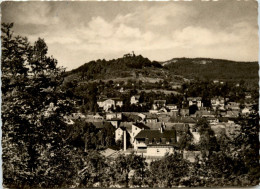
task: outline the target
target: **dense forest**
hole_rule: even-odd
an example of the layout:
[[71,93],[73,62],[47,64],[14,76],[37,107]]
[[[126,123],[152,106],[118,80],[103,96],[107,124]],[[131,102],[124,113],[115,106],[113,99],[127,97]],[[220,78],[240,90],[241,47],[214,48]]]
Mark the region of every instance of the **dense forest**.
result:
[[188,58],[175,58],[170,61],[163,63],[165,68],[169,70],[171,73],[184,76],[186,78],[190,78],[190,79],[194,78],[203,79],[214,80],[216,79],[226,81],[235,81],[244,80],[248,82],[253,82],[258,84],[258,71],[259,69],[258,62],[238,62],[226,60],[217,59],[195,58],[194,59]]
[[65,76],[73,76],[85,81],[99,79],[103,79],[122,78],[131,77],[134,79],[138,78],[138,73],[146,77],[167,79],[170,81],[179,76],[189,79],[195,79],[212,81],[216,80],[235,83],[243,80],[250,88],[257,87],[258,83],[258,71],[259,69],[258,62],[239,62],[219,59],[201,58],[177,58],[164,62],[151,61],[147,58],[145,58],[140,55],[136,56],[125,57],[111,60],[101,60],[91,61],[71,71],[66,72]]
[[148,67],[156,68],[160,68],[163,67],[159,63],[155,61],[151,61],[147,58],[145,58],[140,55],[136,56],[134,54],[134,56],[115,59],[107,61],[103,59],[104,60],[91,61],[87,63],[86,63],[78,68],[71,71],[67,73],[67,75],[76,74],[80,75],[80,79],[86,80],[93,79],[103,79],[119,77],[126,77],[131,76],[131,73],[133,69],[142,69]]

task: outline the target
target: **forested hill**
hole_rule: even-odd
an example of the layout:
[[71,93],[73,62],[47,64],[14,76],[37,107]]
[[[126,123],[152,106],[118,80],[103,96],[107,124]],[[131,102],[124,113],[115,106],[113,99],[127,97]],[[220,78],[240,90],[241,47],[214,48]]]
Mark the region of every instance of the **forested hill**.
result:
[[147,58],[142,57],[141,55],[136,56],[134,55],[130,55],[132,56],[115,59],[113,59],[108,61],[103,59],[104,60],[101,60],[91,61],[71,71],[67,72],[67,75],[77,75],[81,79],[85,80],[92,79],[106,79],[118,77],[128,77],[133,75],[133,70],[142,70],[146,68],[162,68],[161,64],[155,61],[151,61]]
[[232,81],[243,80],[247,81],[251,80],[258,81],[258,72],[259,68],[258,66],[258,62],[239,62],[227,60],[218,59],[200,58],[174,58],[174,59],[161,63],[164,67],[164,68],[168,69],[171,73],[184,76],[186,78],[194,79],[195,78],[212,80],[217,79],[227,81]]
[[227,60],[218,59],[202,58],[175,58],[168,61],[163,62],[151,61],[147,58],[140,55],[136,56],[131,54],[130,56],[116,59],[108,60],[101,60],[91,61],[73,70],[66,73],[66,75],[71,77],[86,81],[90,80],[103,79],[126,78],[133,77],[135,78],[141,75],[142,77],[157,78],[165,79],[166,78],[172,78],[177,75],[178,76],[182,76],[189,79],[214,80],[219,80],[235,82],[243,80],[248,83],[256,85],[258,84],[258,62],[239,62]]

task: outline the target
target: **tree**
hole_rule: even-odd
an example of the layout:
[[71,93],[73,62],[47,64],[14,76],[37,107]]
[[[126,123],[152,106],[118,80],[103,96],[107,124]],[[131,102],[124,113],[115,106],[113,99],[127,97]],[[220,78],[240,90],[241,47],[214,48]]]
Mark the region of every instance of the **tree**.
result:
[[217,151],[219,150],[219,146],[213,130],[211,129],[207,120],[202,118],[202,119],[199,120],[196,125],[196,129],[197,127],[200,135],[200,146],[201,152],[202,152],[204,156],[205,154],[206,156],[207,152],[211,153],[213,151]]
[[188,169],[189,163],[185,160],[183,159],[182,155],[176,152],[173,154],[166,154],[166,155],[163,159],[152,162],[150,166],[151,176],[151,178],[154,184],[156,184],[155,183],[159,185],[159,187],[169,187],[178,186],[179,183],[181,179],[182,178],[188,175]]
[[[69,173],[70,169],[64,169],[68,163],[68,157],[63,157],[61,149],[66,151],[65,138],[66,125],[63,118],[69,110],[69,103],[62,92],[58,89],[63,80],[62,73],[65,71],[61,68],[56,67],[57,61],[53,58],[47,56],[47,46],[43,39],[38,39],[34,45],[30,45],[26,38],[19,36],[13,36],[12,28],[14,24],[7,24],[3,23],[1,28],[2,32],[2,103],[2,123],[3,137],[2,141],[3,157],[3,166],[4,184],[11,187],[38,186],[44,184],[48,187],[64,183],[66,177]],[[55,175],[50,176],[51,172],[55,172]]]
[[129,155],[119,155],[115,160],[113,166],[117,180],[118,183],[124,183],[127,188],[129,185],[129,180],[130,182],[129,175],[130,171],[133,170],[135,175],[141,177],[142,179],[142,171],[146,169],[147,163],[146,163],[144,158],[140,156],[136,155],[134,155],[133,153]]

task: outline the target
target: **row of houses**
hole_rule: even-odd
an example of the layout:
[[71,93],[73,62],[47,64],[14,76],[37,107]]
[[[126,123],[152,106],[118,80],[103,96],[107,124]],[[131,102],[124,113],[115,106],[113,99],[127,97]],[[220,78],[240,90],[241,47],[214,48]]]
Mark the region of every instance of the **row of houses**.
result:
[[[228,102],[228,99],[217,97],[211,99],[212,108],[204,107],[201,97],[190,97],[186,99],[185,103],[188,102],[188,107],[195,106],[199,107],[196,111],[191,113],[190,108],[179,107],[175,104],[167,104],[165,99],[154,100],[151,108],[149,112],[112,112],[111,110],[117,106],[122,107],[124,102],[119,98],[102,98],[97,101],[98,106],[104,111],[94,114],[90,114],[83,116],[79,114],[73,115],[74,119],[82,119],[88,122],[92,122],[97,128],[102,128],[111,125],[115,128],[115,141],[121,141],[124,145],[123,150],[125,153],[130,150],[135,152],[137,154],[141,154],[147,157],[161,157],[165,155],[165,153],[173,153],[178,147],[179,143],[180,133],[189,131],[192,136],[192,143],[197,144],[200,140],[200,135],[196,126],[197,121],[201,118],[205,118],[217,137],[222,135],[224,133],[229,137],[235,137],[240,132],[241,126],[232,121],[241,115],[247,115],[253,111],[250,105],[246,105],[242,110],[240,104],[235,102]],[[130,98],[130,104],[140,104],[140,95],[135,95]],[[189,152],[186,152],[184,155],[187,159],[198,154]],[[128,142],[132,147],[127,146]]]
[[[173,117],[165,115],[157,115],[148,113],[130,112],[116,112],[114,113],[109,113],[90,115],[86,116],[85,120],[93,123],[96,127],[100,129],[109,125],[113,125],[115,129],[115,141],[121,140],[124,144],[129,143],[133,146],[132,150],[138,154],[142,154],[148,157],[162,157],[166,152],[171,153],[178,147],[179,133],[188,129],[192,135],[194,145],[200,141],[200,135],[197,128],[196,129],[196,124],[199,118],[187,116],[188,117],[177,116],[179,117]],[[216,136],[220,135],[224,132],[230,137],[236,136],[239,132],[241,127],[228,118],[204,117],[209,121],[210,125]],[[134,117],[133,121],[126,121],[124,117]],[[129,148],[125,145],[126,150]]]

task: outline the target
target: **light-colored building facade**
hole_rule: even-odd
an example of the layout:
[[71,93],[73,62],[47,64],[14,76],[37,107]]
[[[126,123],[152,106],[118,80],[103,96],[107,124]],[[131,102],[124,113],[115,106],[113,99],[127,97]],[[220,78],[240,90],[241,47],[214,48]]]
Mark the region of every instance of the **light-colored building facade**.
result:
[[176,130],[164,130],[161,126],[160,130],[144,130],[140,131],[136,137],[135,135],[134,144],[134,149],[137,153],[141,153],[145,156],[161,157],[165,155],[167,153],[171,154],[175,151],[177,144]]
[[140,95],[135,95],[131,97],[130,102],[132,104],[138,104],[139,103]]
[[187,100],[189,104],[189,106],[195,105],[199,108],[203,107],[202,98],[200,97],[188,97]]
[[122,107],[123,105],[123,101],[117,98],[111,98],[109,99],[101,99],[97,101],[98,106],[101,108],[103,108],[104,111],[108,111],[113,108],[116,108],[116,106]]
[[225,99],[222,97],[215,97],[211,99],[211,103],[212,107],[215,111],[217,109],[224,110],[225,108]]

